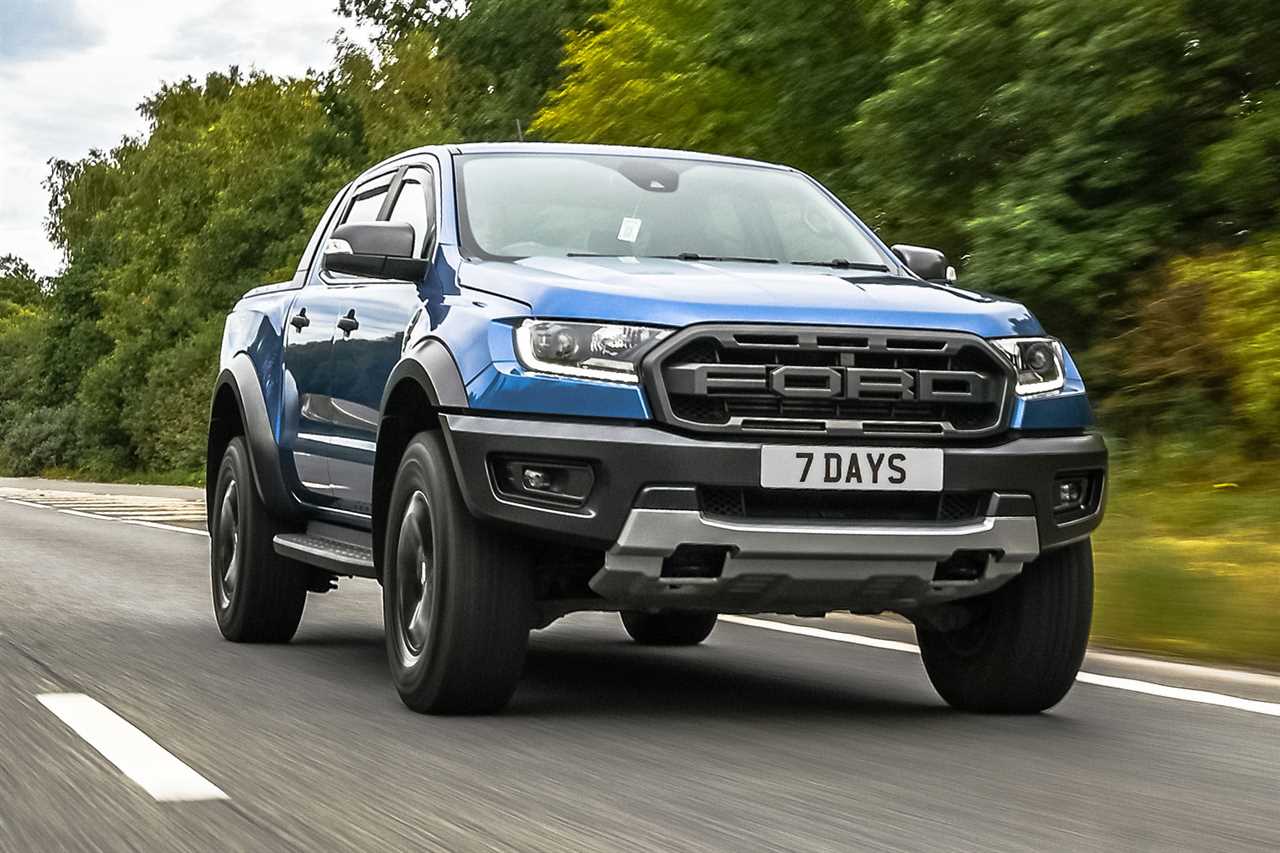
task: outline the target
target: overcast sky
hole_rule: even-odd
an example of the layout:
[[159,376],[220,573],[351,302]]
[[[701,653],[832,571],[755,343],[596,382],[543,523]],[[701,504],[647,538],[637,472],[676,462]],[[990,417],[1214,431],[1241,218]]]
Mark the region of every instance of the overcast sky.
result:
[[278,75],[295,75],[330,64],[334,50],[331,40],[339,29],[353,27],[334,12],[335,0],[0,0],[0,255],[14,253],[26,259],[42,274],[56,273],[62,263],[61,255],[43,236],[48,197],[42,186],[49,158],[80,159],[92,148],[110,150],[124,134],[136,134],[146,128],[135,107],[162,84],[236,64]]

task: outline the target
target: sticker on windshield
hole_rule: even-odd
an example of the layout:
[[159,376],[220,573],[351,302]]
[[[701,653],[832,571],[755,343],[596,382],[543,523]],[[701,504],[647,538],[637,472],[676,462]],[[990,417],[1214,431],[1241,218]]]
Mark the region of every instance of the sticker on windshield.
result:
[[642,224],[642,220],[637,218],[625,217],[622,221],[617,237],[619,241],[634,243],[638,236]]

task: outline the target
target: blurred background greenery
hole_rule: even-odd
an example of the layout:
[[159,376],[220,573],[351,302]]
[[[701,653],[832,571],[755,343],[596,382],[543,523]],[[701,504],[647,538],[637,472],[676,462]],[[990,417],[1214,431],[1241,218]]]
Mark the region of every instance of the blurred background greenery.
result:
[[405,148],[446,141],[527,138],[695,148],[790,163],[826,183],[888,240],[938,246],[958,262],[964,285],[1021,299],[1076,353],[1117,456],[1109,519],[1099,535],[1097,639],[1113,645],[1280,666],[1280,137],[1280,19],[1273,0],[823,0],[470,0],[338,0],[342,12],[376,34],[369,48],[339,38],[333,65],[301,79],[281,79],[230,69],[164,86],[140,106],[150,131],[78,161],[50,163],[48,232],[67,257],[63,272],[42,280],[19,257],[0,257],[0,472],[197,482],[201,477],[206,412],[224,313],[247,288],[290,275],[313,224],[338,187],[367,165]]

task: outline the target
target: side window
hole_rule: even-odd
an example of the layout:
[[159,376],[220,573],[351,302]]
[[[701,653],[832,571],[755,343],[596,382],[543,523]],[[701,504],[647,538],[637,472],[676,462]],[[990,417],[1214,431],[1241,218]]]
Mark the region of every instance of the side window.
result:
[[388,189],[387,185],[367,191],[356,197],[349,206],[342,224],[370,222],[376,221],[386,196]]
[[414,256],[420,256],[423,249],[424,238],[427,232],[429,224],[422,185],[416,181],[404,180],[388,221],[410,223],[414,229],[415,239]]
[[425,169],[416,167],[407,171],[388,219],[394,222],[407,222],[413,226],[415,235],[414,257],[421,257],[434,237],[434,218],[435,212],[431,178],[431,174]]
[[[344,224],[372,222],[376,221],[387,196],[393,174],[383,174],[362,185],[351,200],[346,204],[341,216],[331,223],[331,227],[327,234],[332,234],[332,229]],[[357,281],[358,277],[343,273],[325,272],[323,280],[331,283]]]

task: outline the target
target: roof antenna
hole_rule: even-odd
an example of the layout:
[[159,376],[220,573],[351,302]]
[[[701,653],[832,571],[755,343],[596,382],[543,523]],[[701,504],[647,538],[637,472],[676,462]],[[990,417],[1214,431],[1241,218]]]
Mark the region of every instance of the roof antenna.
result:
[[517,117],[515,121],[517,133],[518,141],[524,142],[524,138],[521,123],[519,118]]

